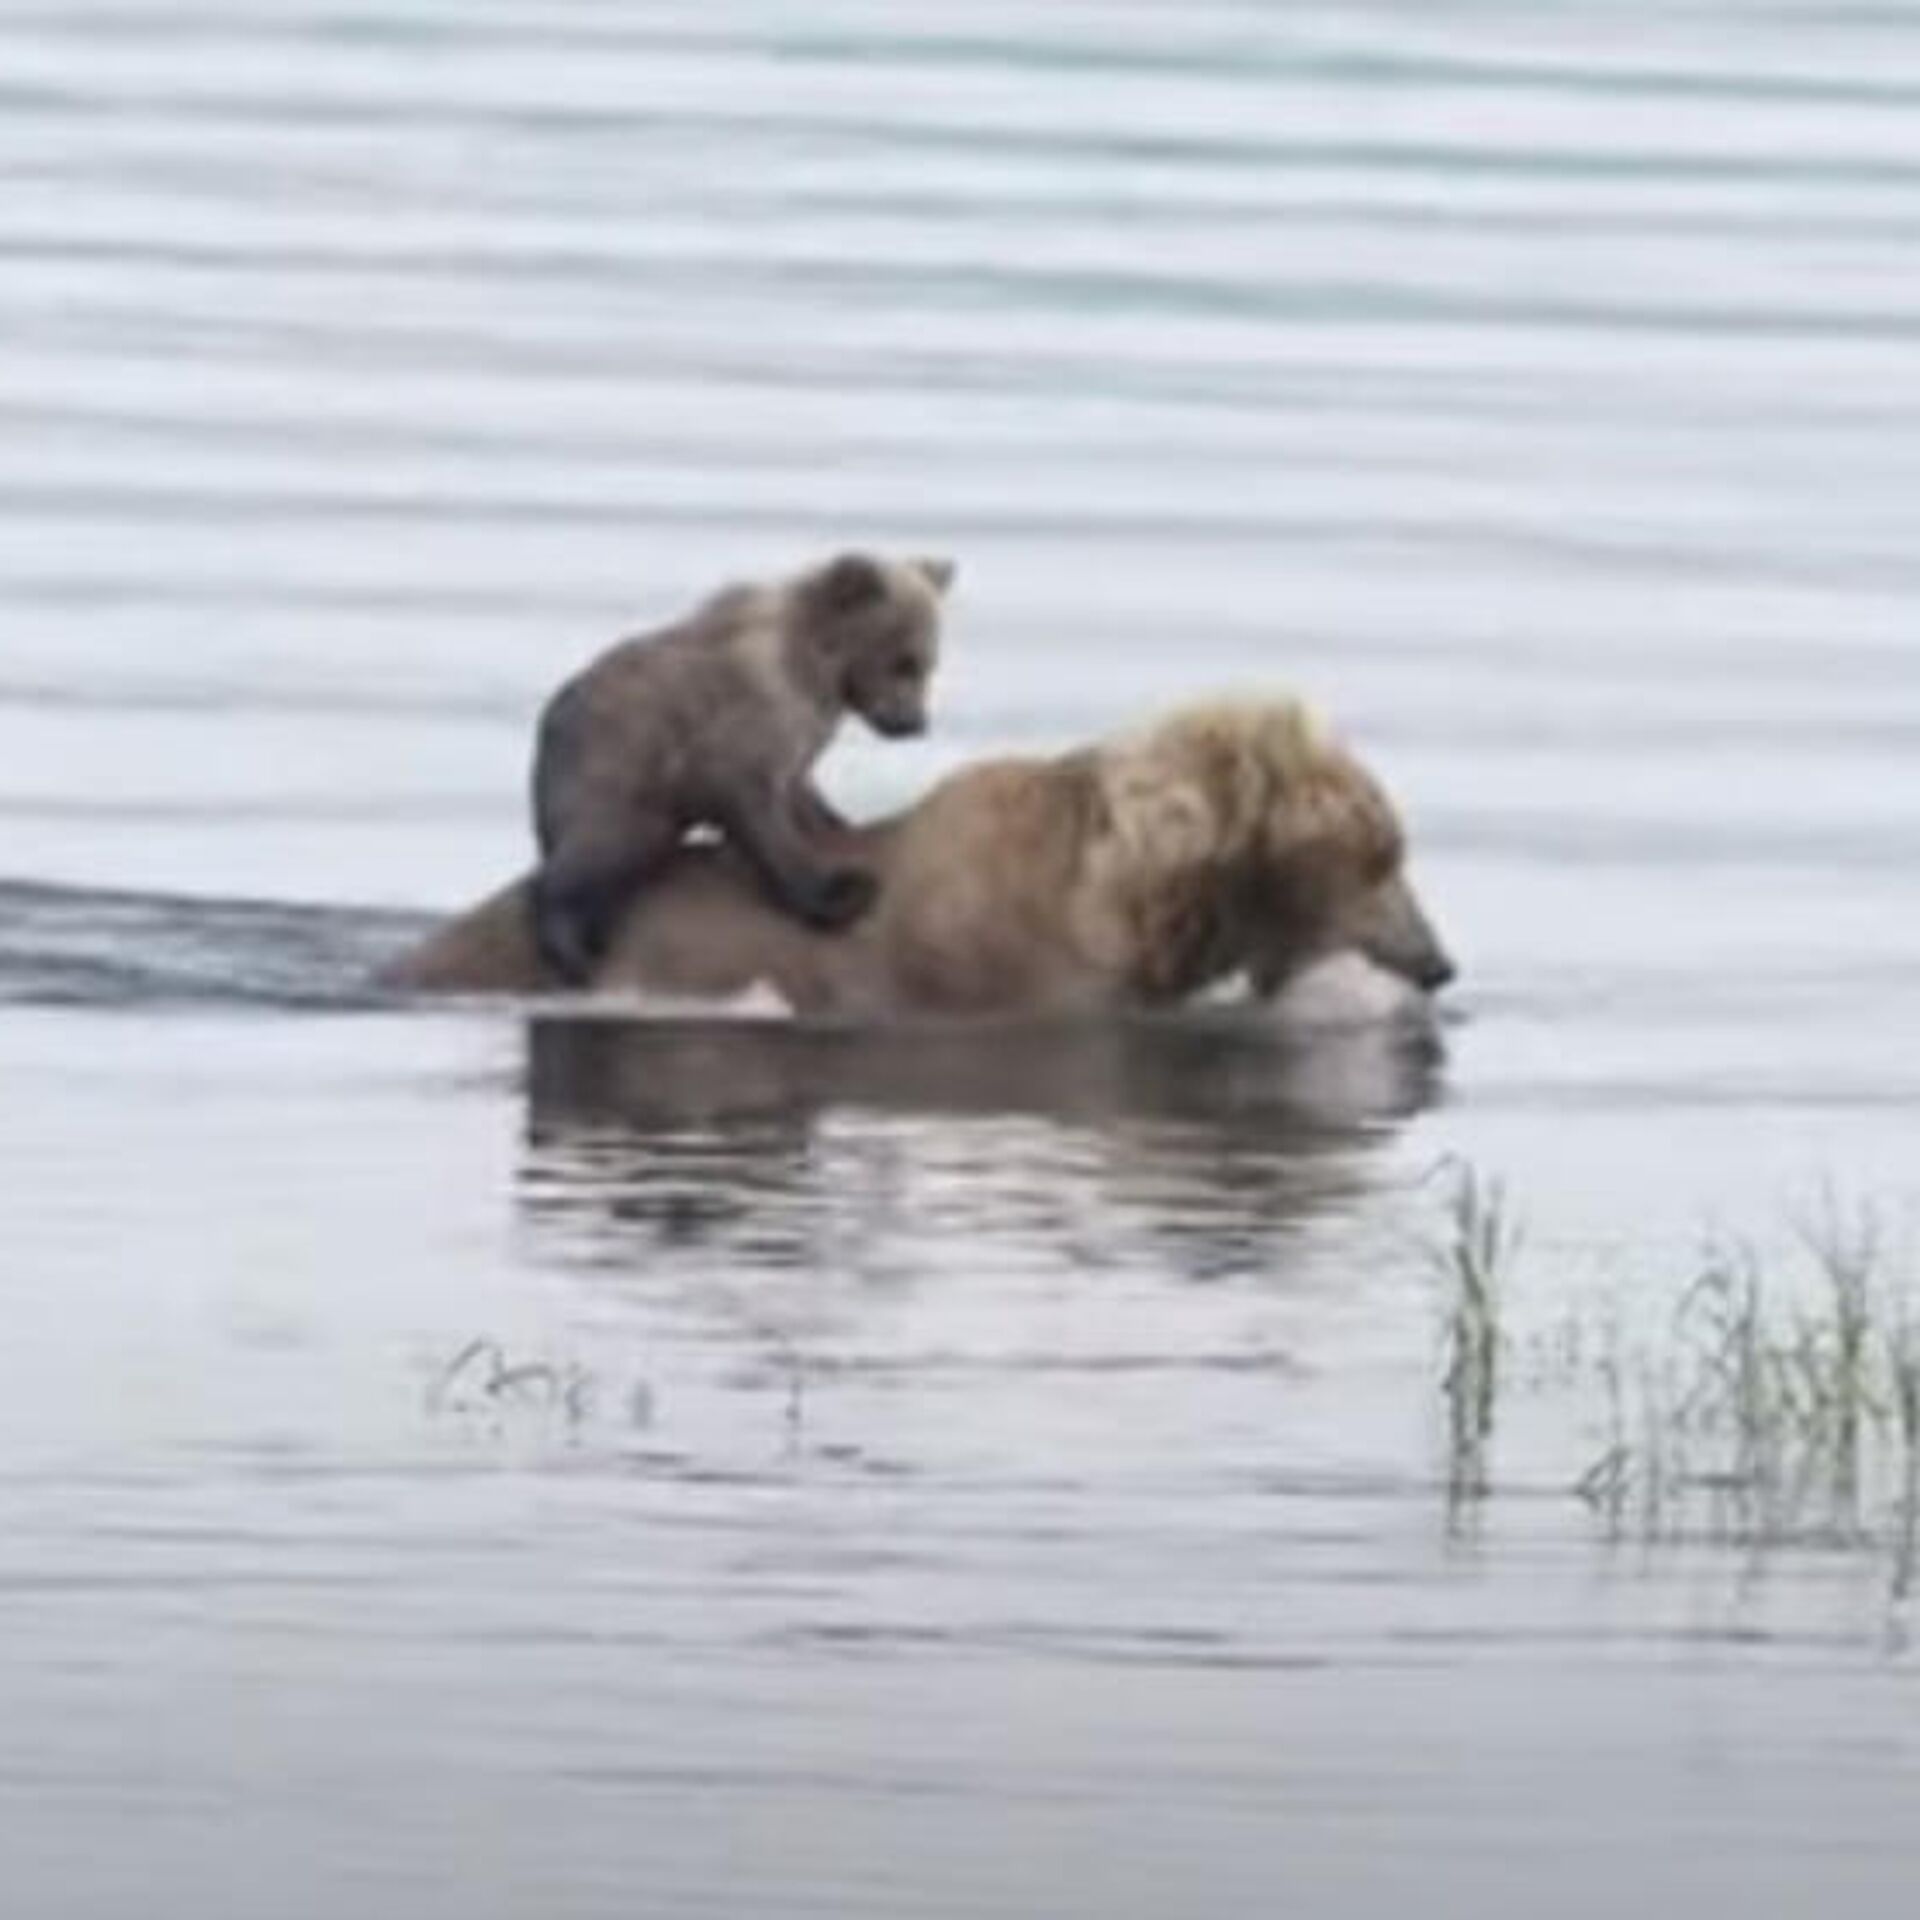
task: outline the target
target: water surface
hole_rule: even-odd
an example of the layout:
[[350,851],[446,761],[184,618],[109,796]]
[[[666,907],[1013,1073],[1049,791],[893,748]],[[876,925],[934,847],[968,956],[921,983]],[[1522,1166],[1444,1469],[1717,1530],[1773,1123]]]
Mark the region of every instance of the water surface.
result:
[[[1578,1913],[1737,1900],[1752,1914],[1904,1910],[1920,1749],[1905,1618],[1880,1555],[1824,1543],[1613,1545],[1566,1489],[1595,1446],[1590,1399],[1531,1358],[1598,1292],[1657,1299],[1717,1223],[1776,1248],[1823,1179],[1905,1206],[1920,1085],[1920,691],[1912,619],[1920,572],[1920,14],[1889,6],[983,4],[71,3],[0,15],[0,1544],[0,1857],[20,1912],[84,1920],[148,1913],[1147,1915],[1245,1911]],[[588,648],[711,587],[856,540],[960,556],[938,729],[911,747],[849,739],[828,774],[845,805],[890,806],[965,756],[1079,740],[1197,693],[1284,680],[1330,704],[1406,806],[1422,885],[1464,968],[1438,1050],[1376,1026],[1303,1038],[1223,1024],[904,1041],[703,1021],[651,1028],[380,1006],[364,968],[521,860],[527,727],[545,689]],[[1493,1500],[1449,1524],[1430,1241],[1446,1159],[1503,1172],[1528,1231]]]

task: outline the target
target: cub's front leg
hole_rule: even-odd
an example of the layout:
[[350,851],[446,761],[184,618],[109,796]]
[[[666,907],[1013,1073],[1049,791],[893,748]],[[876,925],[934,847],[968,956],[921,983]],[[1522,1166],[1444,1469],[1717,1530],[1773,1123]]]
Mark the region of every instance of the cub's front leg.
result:
[[802,776],[793,787],[793,814],[801,831],[810,836],[829,837],[850,832],[850,824],[827,799],[810,777]]
[[804,783],[782,783],[764,779],[751,782],[734,795],[723,812],[722,828],[758,873],[764,885],[786,910],[809,924],[831,931],[846,927],[870,909],[878,892],[877,880],[863,869],[830,863],[814,848],[812,835],[802,823]]

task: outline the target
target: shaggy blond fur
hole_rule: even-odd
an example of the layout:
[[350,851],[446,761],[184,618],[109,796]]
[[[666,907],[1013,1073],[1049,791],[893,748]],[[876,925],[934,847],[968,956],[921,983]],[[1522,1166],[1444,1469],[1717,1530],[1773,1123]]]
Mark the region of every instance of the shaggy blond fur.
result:
[[[724,851],[691,849],[628,913],[597,982],[602,988],[724,996],[764,982],[800,1009],[878,1015],[901,1012],[1008,1013],[1168,1004],[1243,971],[1259,991],[1271,991],[1317,955],[1348,945],[1429,988],[1451,971],[1401,872],[1404,850],[1398,817],[1374,778],[1305,706],[1268,697],[1192,707],[1137,732],[1057,758],[1004,758],[957,771],[897,819],[848,834],[844,851],[873,865],[881,880],[879,904],[865,922],[838,935],[801,928],[766,905]],[[402,984],[472,990],[526,990],[542,983],[524,942],[514,942],[510,889],[430,940],[395,971]]]
[[1087,849],[1083,885],[1097,919],[1105,917],[1118,927],[1112,957],[1146,990],[1166,997],[1187,993],[1215,972],[1268,954],[1291,920],[1302,937],[1349,892],[1388,878],[1403,858],[1400,824],[1383,791],[1312,710],[1297,702],[1267,700],[1199,705],[1096,751],[1104,824]]

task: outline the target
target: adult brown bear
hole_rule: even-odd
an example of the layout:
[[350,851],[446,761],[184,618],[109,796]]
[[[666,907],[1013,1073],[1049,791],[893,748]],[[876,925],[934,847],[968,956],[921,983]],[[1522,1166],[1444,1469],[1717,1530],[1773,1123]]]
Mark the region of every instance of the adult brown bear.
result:
[[[881,881],[877,905],[850,930],[819,932],[782,915],[725,847],[691,845],[621,918],[594,983],[600,990],[719,1000],[769,986],[796,1012],[844,1016],[1033,1014],[1172,1005],[1238,973],[1269,994],[1318,957],[1347,948],[1431,992],[1453,969],[1405,877],[1402,826],[1383,789],[1331,731],[1297,700],[1222,701],[1177,713],[1140,731],[1059,757],[990,760],[955,772],[899,816],[845,833],[844,854],[867,864]],[[420,991],[537,993],[551,985],[530,940],[523,880],[448,923],[389,969],[389,984]]]

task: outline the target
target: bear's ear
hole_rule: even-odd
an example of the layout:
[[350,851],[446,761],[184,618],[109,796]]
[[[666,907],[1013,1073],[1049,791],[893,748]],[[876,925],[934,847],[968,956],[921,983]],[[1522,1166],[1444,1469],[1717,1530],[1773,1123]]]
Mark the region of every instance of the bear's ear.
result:
[[957,573],[956,563],[950,558],[942,556],[916,556],[908,563],[938,595],[945,596]]
[[820,607],[830,613],[848,612],[884,597],[888,589],[886,574],[881,564],[870,556],[859,552],[848,552],[836,556],[821,569],[812,581],[813,596]]

